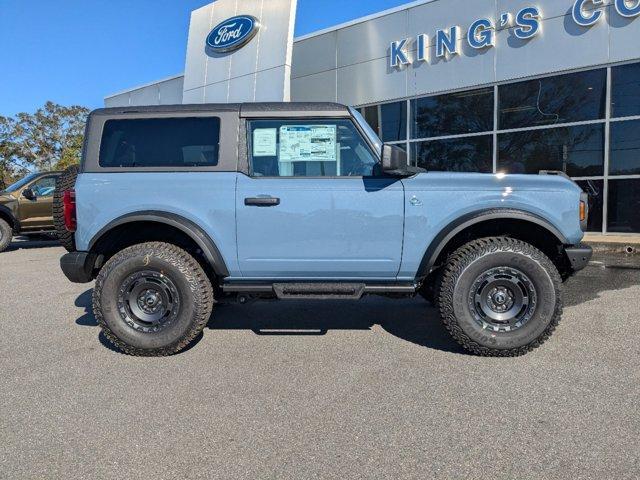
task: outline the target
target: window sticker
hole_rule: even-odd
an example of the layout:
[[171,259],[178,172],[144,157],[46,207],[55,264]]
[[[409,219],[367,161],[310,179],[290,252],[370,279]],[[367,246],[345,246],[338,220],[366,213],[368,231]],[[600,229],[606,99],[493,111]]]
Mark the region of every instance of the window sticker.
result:
[[331,125],[285,126],[280,126],[280,140],[279,163],[291,162],[312,161],[337,162],[337,125]]
[[277,153],[277,128],[268,128],[264,129],[255,129],[253,133],[253,157],[263,157],[267,156],[271,157],[275,157]]

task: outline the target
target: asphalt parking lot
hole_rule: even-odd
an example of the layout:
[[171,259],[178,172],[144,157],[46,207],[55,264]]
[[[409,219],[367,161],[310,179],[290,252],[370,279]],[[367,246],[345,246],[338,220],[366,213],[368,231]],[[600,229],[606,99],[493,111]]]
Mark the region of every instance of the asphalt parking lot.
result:
[[42,478],[450,478],[455,479],[640,478],[640,257],[602,256],[565,287],[565,315],[556,334],[544,346],[523,358],[489,359],[466,355],[449,339],[433,309],[422,299],[400,301],[372,297],[360,302],[278,302],[219,306],[199,342],[184,353],[168,358],[132,358],[111,350],[102,337],[90,309],[91,285],[74,285],[65,280],[57,264],[63,250],[51,242],[17,241],[0,259],[0,479]]

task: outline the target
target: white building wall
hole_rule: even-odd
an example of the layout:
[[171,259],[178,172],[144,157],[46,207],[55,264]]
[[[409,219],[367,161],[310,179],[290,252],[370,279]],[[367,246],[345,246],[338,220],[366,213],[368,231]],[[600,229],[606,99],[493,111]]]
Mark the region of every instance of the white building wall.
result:
[[105,98],[105,107],[140,106],[183,104],[183,92],[184,76],[181,75],[164,80],[132,89],[122,93],[115,94]]
[[[184,103],[223,103],[265,101],[290,101],[290,79],[293,38],[297,0],[219,0],[192,12],[189,34],[185,72]],[[208,35],[215,26],[236,15],[252,15],[258,19],[261,26],[256,36],[246,45],[233,53],[219,55],[206,50],[206,40]]]
[[[575,0],[433,0],[410,4],[407,8],[393,9],[363,21],[358,21],[297,39],[294,44],[292,78],[292,101],[314,100],[335,101],[350,105],[359,105],[442,92],[522,78],[640,58],[637,40],[640,36],[640,18],[626,19],[617,14],[611,0],[606,0],[606,16],[596,25],[589,28],[580,27],[572,19],[571,12]],[[513,33],[513,27],[496,31],[496,47],[475,51],[465,41],[468,28],[476,19],[487,18],[497,21],[504,12],[517,13],[521,8],[537,6],[542,12],[541,33],[527,41],[519,40]],[[400,68],[389,68],[390,43],[407,38],[413,39],[420,34],[429,34],[429,60]],[[436,59],[434,52],[434,37],[437,29],[445,29],[459,25],[462,54],[446,59]],[[409,57],[414,58],[416,54],[415,41],[411,42]]]

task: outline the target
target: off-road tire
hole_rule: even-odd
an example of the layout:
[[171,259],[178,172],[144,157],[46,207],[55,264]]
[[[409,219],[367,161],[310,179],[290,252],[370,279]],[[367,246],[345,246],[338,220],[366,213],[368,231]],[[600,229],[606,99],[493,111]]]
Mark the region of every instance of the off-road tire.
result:
[[56,184],[53,199],[53,218],[58,240],[67,251],[72,252],[76,250],[74,233],[67,230],[64,219],[64,213],[63,196],[65,191],[74,189],[80,166],[74,165],[67,168],[56,180]]
[[12,240],[13,232],[12,227],[5,220],[0,218],[0,252],[2,252],[8,248]]
[[[119,252],[108,261],[101,270],[97,278],[93,294],[93,310],[98,323],[107,339],[122,352],[136,356],[167,356],[179,352],[189,345],[202,331],[208,322],[215,302],[211,283],[199,263],[185,251],[171,244],[156,242],[133,245]],[[153,332],[142,332],[129,325],[119,310],[118,301],[123,282],[133,274],[142,270],[159,272],[173,282],[177,291],[180,305],[177,317],[162,330]]]
[[[477,355],[499,357],[520,356],[538,347],[549,338],[559,323],[563,309],[560,291],[561,278],[555,266],[544,253],[528,243],[507,237],[495,237],[476,240],[463,246],[450,256],[444,269],[438,297],[438,305],[444,325],[456,341],[465,349]],[[527,323],[513,331],[503,331],[497,332],[482,327],[474,317],[469,300],[474,280],[478,275],[498,267],[517,268],[528,277],[535,288],[537,297],[536,307]]]

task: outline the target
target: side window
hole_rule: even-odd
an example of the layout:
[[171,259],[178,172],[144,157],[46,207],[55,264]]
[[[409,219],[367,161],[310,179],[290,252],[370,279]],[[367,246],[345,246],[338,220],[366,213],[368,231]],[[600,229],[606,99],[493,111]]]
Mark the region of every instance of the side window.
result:
[[104,126],[99,158],[100,167],[209,167],[218,165],[220,129],[220,119],[216,117],[200,117],[196,118],[168,118],[108,120]]
[[322,177],[373,176],[375,166],[378,160],[352,122],[348,120],[315,120],[309,121],[287,120],[255,120],[249,122],[248,137],[252,177]]
[[38,198],[44,198],[53,196],[55,188],[56,177],[45,177],[33,183],[30,188],[35,193]]

